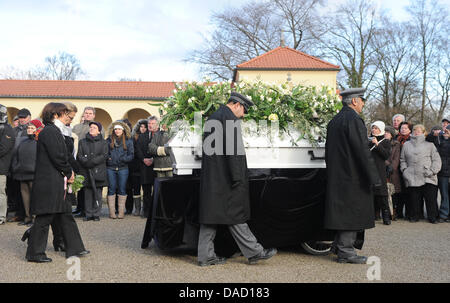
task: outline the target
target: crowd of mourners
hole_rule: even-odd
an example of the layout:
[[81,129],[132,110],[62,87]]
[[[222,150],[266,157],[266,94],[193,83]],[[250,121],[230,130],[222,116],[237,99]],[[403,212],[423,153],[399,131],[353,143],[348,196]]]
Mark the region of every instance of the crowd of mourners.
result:
[[[63,102],[70,118],[62,130],[67,149],[70,153],[69,162],[75,174],[81,174],[84,178],[83,188],[75,194],[67,191],[67,197],[76,208],[73,212],[74,217],[81,217],[86,221],[100,221],[103,197],[103,188],[107,187],[106,199],[109,210],[109,218],[122,220],[127,213],[144,218],[148,217],[151,210],[152,186],[155,177],[172,177],[172,162],[166,146],[168,135],[159,125],[157,117],[153,116],[138,121],[133,127],[127,119],[114,121],[106,131],[102,124],[95,120],[95,110],[92,106],[84,108],[80,123],[71,127],[72,120],[77,112],[76,106],[70,102]],[[428,132],[423,125],[409,123],[401,113],[392,118],[392,127],[381,121],[376,121],[371,124],[368,145],[375,161],[380,178],[386,182],[374,189],[375,218],[388,226],[392,220],[403,219],[413,222],[425,219],[432,223],[450,222],[449,213],[450,141],[450,120],[442,119],[442,125],[433,127]],[[7,222],[16,222],[20,225],[32,226],[33,218],[31,211],[31,193],[35,177],[37,142],[44,125],[41,118],[31,119],[31,112],[25,108],[21,109],[13,120],[13,125],[8,125],[6,107],[0,105],[0,224]],[[12,137],[13,147],[9,148],[6,137]],[[75,148],[73,132],[78,140],[78,148]],[[8,126],[13,130],[8,133]],[[438,202],[438,191],[441,197]]]
[[[159,127],[159,122],[156,116],[139,120],[133,127],[127,119],[113,121],[106,130],[100,122],[95,121],[95,110],[92,106],[84,108],[80,123],[71,127],[72,121],[77,112],[77,108],[72,102],[64,102],[67,121],[60,126],[58,119],[54,120],[64,137],[70,165],[75,175],[84,176],[83,187],[75,194],[71,189],[71,182],[66,183],[65,200],[69,200],[74,207],[72,214],[76,217],[81,217],[86,221],[100,221],[104,188],[108,187],[106,199],[109,210],[109,218],[122,220],[127,213],[144,218],[148,217],[151,210],[152,186],[155,177],[172,177],[172,163],[167,148],[163,147],[168,140],[168,134]],[[34,220],[31,197],[32,190],[35,179],[36,159],[39,135],[44,128],[42,117],[31,119],[31,113],[27,108],[20,109],[12,121],[13,125],[8,124],[6,107],[0,105],[0,224],[17,221],[19,225],[31,226]],[[78,148],[75,148],[75,137],[71,134],[76,134]]]
[[[375,218],[387,225],[391,224],[391,220],[404,219],[410,222],[417,222],[421,219],[425,219],[434,224],[438,223],[449,222],[449,188],[450,166],[450,121],[446,118],[442,119],[441,125],[432,127],[428,133],[423,124],[413,124],[405,120],[404,114],[396,114],[392,119],[392,126],[386,126],[384,122],[380,121],[373,122],[370,127],[371,131],[369,138],[369,147],[376,164],[381,180],[385,180],[381,187],[376,187],[374,194]],[[440,195],[440,201],[438,201],[438,191]]]

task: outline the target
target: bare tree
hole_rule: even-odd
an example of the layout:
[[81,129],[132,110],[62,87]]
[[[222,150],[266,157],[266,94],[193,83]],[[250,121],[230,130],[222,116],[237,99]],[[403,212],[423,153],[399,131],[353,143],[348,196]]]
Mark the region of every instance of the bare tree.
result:
[[47,65],[46,68],[47,73],[50,79],[55,80],[76,80],[81,76],[86,74],[81,68],[79,60],[73,55],[65,52],[61,52],[51,57],[46,57],[45,61]]
[[383,27],[378,30],[376,35],[371,44],[376,54],[375,58],[377,63],[377,72],[372,83],[373,95],[383,105],[382,116],[384,121],[389,121],[394,112],[408,112],[408,107],[406,101],[409,96],[411,89],[415,91],[416,79],[420,69],[420,65],[414,51],[416,44],[409,24],[405,23],[392,22],[387,18],[383,18]]
[[63,52],[58,53],[60,54],[45,58],[45,65],[43,66],[38,65],[28,70],[23,70],[13,66],[9,66],[0,71],[0,78],[7,79],[37,80],[75,80],[85,75],[85,72],[81,69],[79,60],[73,55]]
[[349,0],[345,3],[340,5],[335,12],[326,17],[321,20],[322,29],[316,32],[315,37],[320,44],[322,51],[322,56],[336,60],[343,69],[345,76],[346,83],[340,83],[340,87],[368,87],[376,73],[375,52],[371,47],[371,43],[377,31],[378,20],[377,11],[373,3],[369,0]]
[[436,61],[439,43],[444,39],[448,39],[448,36],[443,36],[442,33],[446,31],[442,29],[448,26],[448,11],[435,0],[412,0],[410,5],[407,9],[412,19],[411,24],[420,43],[419,53],[421,58],[422,87],[421,122],[424,122],[425,107],[428,99],[427,94],[428,78],[428,74],[433,65]]
[[216,27],[210,38],[204,38],[204,47],[191,52],[185,61],[198,63],[201,67],[201,72],[208,74],[217,79],[230,79],[234,68],[239,64],[254,58],[279,46],[281,42],[283,33],[287,33],[286,44],[296,49],[301,49],[307,45],[306,41],[311,37],[311,17],[315,15],[317,7],[322,4],[323,0],[267,0],[262,2],[256,1],[245,4],[239,8],[230,9],[224,12],[216,13],[212,16],[212,22]]

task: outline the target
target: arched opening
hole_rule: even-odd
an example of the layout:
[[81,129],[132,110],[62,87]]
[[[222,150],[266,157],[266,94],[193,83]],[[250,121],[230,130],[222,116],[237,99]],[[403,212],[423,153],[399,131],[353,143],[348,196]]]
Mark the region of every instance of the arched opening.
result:
[[105,137],[108,137],[107,131],[112,122],[112,119],[108,112],[100,108],[97,108],[96,106],[95,111],[96,111],[95,116],[95,121],[99,122],[101,123],[103,128],[105,131]]
[[144,109],[136,108],[134,109],[132,109],[125,113],[125,114],[123,117],[123,119],[128,119],[130,122],[133,127],[140,119],[145,119],[152,115]]
[[19,110],[18,108],[12,107],[7,107],[7,113],[8,119],[8,123],[12,125],[13,120],[14,118],[17,114]]

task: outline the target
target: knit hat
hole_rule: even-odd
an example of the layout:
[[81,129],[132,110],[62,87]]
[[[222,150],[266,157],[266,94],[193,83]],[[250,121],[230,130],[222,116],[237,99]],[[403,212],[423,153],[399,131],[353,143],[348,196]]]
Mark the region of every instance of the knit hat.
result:
[[115,125],[114,126],[114,130],[117,129],[125,130],[124,129],[124,127],[122,125],[118,124],[117,124]]
[[102,130],[102,126],[100,122],[95,121],[91,121],[89,124],[90,127],[93,123],[94,124],[98,127],[99,132],[103,131]]
[[385,134],[385,123],[381,121],[377,121],[371,124],[371,129],[373,126],[377,126],[380,130],[382,132],[378,135],[380,136]]
[[37,129],[41,128],[45,127],[44,126],[40,120],[36,119],[33,120],[29,122],[34,125]]

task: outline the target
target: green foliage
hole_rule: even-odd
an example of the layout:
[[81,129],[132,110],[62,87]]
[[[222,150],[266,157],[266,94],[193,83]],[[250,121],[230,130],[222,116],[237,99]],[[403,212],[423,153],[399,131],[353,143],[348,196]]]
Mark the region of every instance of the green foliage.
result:
[[73,193],[77,193],[83,186],[83,183],[85,179],[84,176],[80,175],[76,175],[74,179],[74,181],[71,185],[72,191]]
[[325,86],[320,88],[295,85],[289,83],[279,84],[266,83],[261,81],[253,82],[242,81],[232,89],[230,80],[229,82],[215,83],[207,82],[203,83],[193,82],[185,82],[177,84],[172,96],[162,105],[164,113],[161,123],[168,126],[177,121],[187,121],[190,126],[194,125],[194,112],[200,112],[203,124],[208,116],[218,109],[220,104],[226,104],[232,90],[245,95],[254,102],[255,106],[251,107],[243,120],[247,121],[252,120],[256,122],[263,120],[278,121],[280,130],[288,132],[290,125],[301,132],[302,136],[297,139],[306,139],[312,143],[316,142],[318,137],[326,138],[326,125],[336,113],[341,109],[342,105],[338,97],[332,89]]

